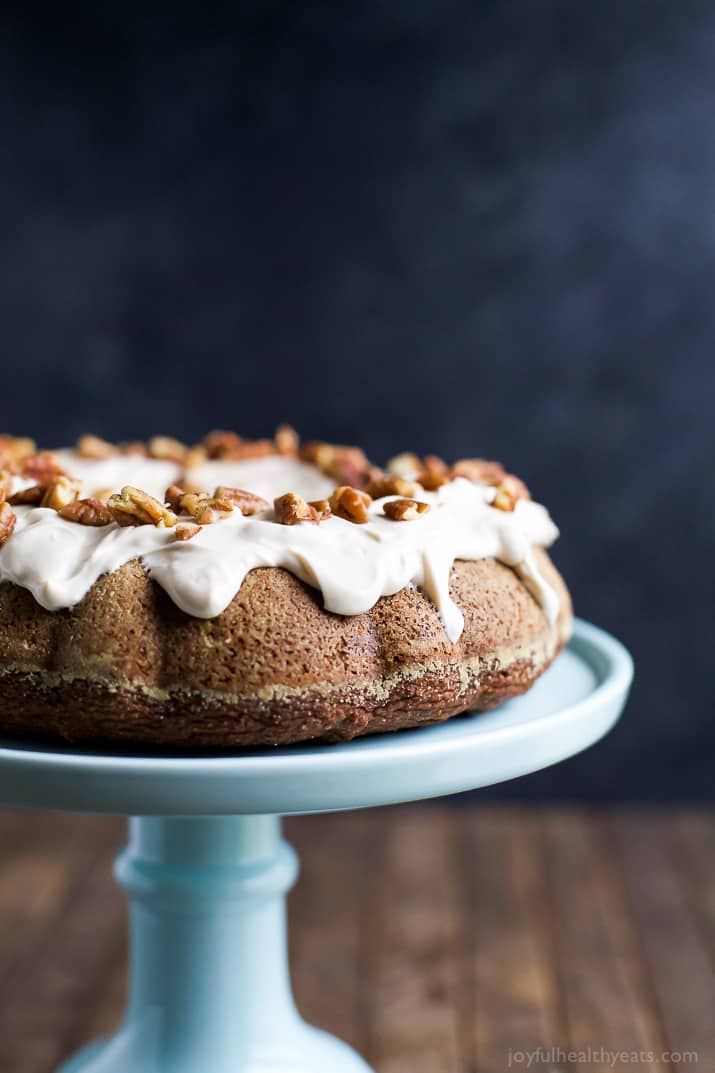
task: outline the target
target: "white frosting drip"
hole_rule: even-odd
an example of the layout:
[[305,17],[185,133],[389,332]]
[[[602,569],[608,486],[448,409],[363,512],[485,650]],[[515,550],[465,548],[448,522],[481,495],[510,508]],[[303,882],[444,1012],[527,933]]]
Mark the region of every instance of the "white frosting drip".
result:
[[[544,507],[531,501],[520,500],[514,512],[503,512],[488,506],[494,491],[459,478],[435,492],[419,494],[432,508],[413,522],[393,522],[382,515],[383,499],[373,502],[368,523],[360,526],[333,516],[320,524],[278,525],[271,510],[246,518],[236,511],[225,520],[204,527],[189,541],[176,541],[174,531],[153,526],[92,528],[66,521],[47,508],[17,507],[16,531],[0,551],[0,578],[29,589],[44,608],[55,610],[76,605],[100,576],[137,557],[178,606],[194,617],[212,618],[227,608],[249,571],[259,567],[282,567],[322,592],[325,609],[345,616],[366,612],[381,598],[410,585],[421,588],[435,604],[450,640],[456,643],[464,627],[463,614],[449,596],[450,571],[455,559],[495,558],[515,568],[542,607],[549,622],[556,620],[559,598],[540,573],[532,546],[548,547],[559,534]],[[211,489],[219,483],[248,489],[269,499],[290,490],[311,499],[328,495],[333,483],[310,466],[292,459],[272,457],[241,462],[212,462],[191,474],[192,481]],[[64,453],[66,467],[85,481],[85,492],[132,483],[160,497],[179,471],[175,465],[143,458],[123,458],[89,462]]]

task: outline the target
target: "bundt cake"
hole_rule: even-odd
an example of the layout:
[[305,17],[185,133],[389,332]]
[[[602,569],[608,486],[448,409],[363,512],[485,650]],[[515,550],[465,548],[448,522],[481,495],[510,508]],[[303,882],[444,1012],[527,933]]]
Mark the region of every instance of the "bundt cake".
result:
[[31,440],[0,436],[0,734],[89,744],[172,749],[230,749],[352,739],[356,736],[434,723],[468,710],[483,711],[527,690],[567,642],[571,626],[570,595],[545,550],[559,534],[544,507],[534,502],[524,484],[496,463],[472,458],[448,465],[439,458],[403,454],[380,470],[357,448],[306,442],[284,425],[271,440],[245,440],[234,433],[214,432],[194,448],[162,436],[143,444],[114,445],[87,435],[72,450],[38,451]]

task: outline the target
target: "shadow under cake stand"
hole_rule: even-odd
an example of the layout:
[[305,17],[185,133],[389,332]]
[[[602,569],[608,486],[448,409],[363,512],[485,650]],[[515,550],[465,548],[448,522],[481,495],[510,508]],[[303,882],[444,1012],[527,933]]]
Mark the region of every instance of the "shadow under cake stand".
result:
[[434,797],[489,785],[546,767],[590,746],[611,728],[622,710],[632,678],[632,659],[620,643],[598,628],[578,620],[569,646],[527,695],[484,715],[459,717],[437,726],[362,739],[341,745],[285,748],[226,756],[180,757],[101,754],[62,748],[46,749],[0,742],[0,805],[131,815],[129,844],[116,861],[116,875],[129,896],[132,957],[128,1008],[122,1028],[111,1039],[91,1045],[62,1067],[61,1073],[371,1073],[365,1062],[343,1042],[305,1023],[297,1012],[291,992],[286,943],[285,896],[297,876],[296,854],[280,835],[280,815],[352,809]]

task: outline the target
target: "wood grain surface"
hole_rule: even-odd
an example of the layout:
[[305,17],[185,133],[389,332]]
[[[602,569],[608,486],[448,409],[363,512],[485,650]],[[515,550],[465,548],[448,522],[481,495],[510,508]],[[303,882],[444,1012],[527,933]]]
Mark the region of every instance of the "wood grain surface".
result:
[[[660,1073],[715,1070],[715,814],[711,811],[590,811],[581,809],[413,806],[288,821],[286,830],[302,857],[302,876],[290,899],[292,960],[296,997],[306,1018],[345,1038],[365,1055],[378,1073],[556,1073],[616,1071]],[[126,933],[123,897],[111,878],[110,861],[124,839],[124,823],[114,819],[0,812],[0,1073],[50,1073],[83,1042],[114,1029],[122,1011],[126,977]]]

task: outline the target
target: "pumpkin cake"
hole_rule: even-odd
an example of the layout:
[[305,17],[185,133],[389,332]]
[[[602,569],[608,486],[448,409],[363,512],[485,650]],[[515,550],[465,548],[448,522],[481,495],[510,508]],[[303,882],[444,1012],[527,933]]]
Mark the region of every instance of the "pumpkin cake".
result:
[[372,465],[360,448],[300,442],[294,431],[283,425],[271,440],[247,440],[232,432],[214,432],[193,448],[161,435],[144,444],[114,444],[86,435],[72,450],[38,451],[32,440],[0,436],[0,735],[60,739],[84,745],[224,750],[284,745],[313,740],[329,742],[434,723],[466,711],[484,711],[529,689],[569,639],[572,613],[567,589],[545,550],[559,535],[545,508],[532,500],[524,484],[496,463],[471,458],[448,465],[439,458],[401,454],[382,469]]

